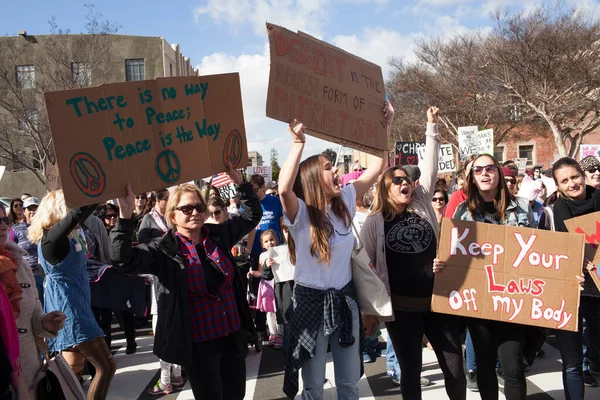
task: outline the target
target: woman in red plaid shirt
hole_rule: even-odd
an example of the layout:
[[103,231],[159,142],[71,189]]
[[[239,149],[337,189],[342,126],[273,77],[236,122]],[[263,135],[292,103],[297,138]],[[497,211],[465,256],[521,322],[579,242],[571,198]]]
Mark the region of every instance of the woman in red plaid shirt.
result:
[[113,262],[123,271],[156,275],[163,287],[159,295],[158,325],[155,334],[154,352],[161,360],[182,365],[187,372],[195,399],[226,400],[244,399],[246,373],[245,360],[249,333],[253,333],[254,328],[241,277],[235,266],[230,249],[259,223],[262,216],[262,209],[252,186],[243,181],[241,174],[229,165],[228,174],[238,186],[243,211],[240,216],[234,216],[221,224],[205,224],[207,206],[199,188],[189,184],[178,186],[170,195],[165,215],[165,219],[171,229],[163,238],[133,247],[131,243],[131,234],[135,228],[135,223],[131,218],[135,196],[128,184],[126,197],[118,199],[120,210],[120,220],[111,232]]

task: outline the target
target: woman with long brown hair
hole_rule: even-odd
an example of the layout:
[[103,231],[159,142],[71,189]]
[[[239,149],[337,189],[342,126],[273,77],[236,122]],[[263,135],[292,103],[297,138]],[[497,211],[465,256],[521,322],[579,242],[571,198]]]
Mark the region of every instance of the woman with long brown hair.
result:
[[[369,157],[367,170],[353,183],[341,189],[341,181],[336,169],[327,157],[320,155],[312,156],[300,163],[305,143],[304,124],[295,120],[288,127],[294,140],[290,152],[279,175],[279,191],[284,212],[284,217],[294,244],[290,248],[290,261],[295,264],[293,301],[288,332],[289,346],[286,356],[284,393],[293,399],[298,391],[298,372],[302,367],[303,389],[302,398],[321,399],[323,394],[327,347],[331,347],[334,362],[336,386],[339,399],[359,399],[357,384],[361,375],[361,339],[360,316],[354,287],[352,283],[351,256],[355,241],[352,232],[352,216],[355,210],[356,198],[363,195],[375,181],[384,164],[384,159],[374,156]],[[387,122],[387,132],[389,137],[393,112],[391,104],[387,103],[383,111]]]
[[360,236],[368,255],[391,295],[395,320],[385,322],[399,362],[401,371],[400,384],[403,398],[407,400],[421,400],[422,339],[425,334],[433,347],[444,375],[447,395],[451,399],[466,399],[466,382],[463,370],[459,323],[456,317],[430,312],[434,280],[432,268],[437,246],[438,220],[431,200],[434,194],[441,196],[441,191],[435,188],[437,172],[437,156],[440,144],[437,128],[439,108],[431,107],[427,112],[427,126],[425,152],[425,162],[420,166],[423,170],[417,187],[403,167],[393,167],[385,171],[378,181],[375,200],[372,211],[365,221]]

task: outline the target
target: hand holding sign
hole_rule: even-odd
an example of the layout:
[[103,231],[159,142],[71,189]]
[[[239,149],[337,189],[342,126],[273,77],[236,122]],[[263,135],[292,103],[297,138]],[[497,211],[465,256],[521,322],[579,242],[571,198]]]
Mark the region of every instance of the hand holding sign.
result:
[[238,185],[242,184],[244,180],[240,172],[234,168],[230,161],[227,165],[228,169],[226,173],[233,182]]
[[431,106],[427,111],[427,115],[428,123],[438,123],[439,108],[434,106]]
[[117,202],[120,211],[119,218],[126,219],[130,219],[133,213],[135,201],[135,195],[132,189],[130,184],[126,184],[126,196],[117,198]]
[[294,143],[303,143],[306,141],[305,130],[305,126],[300,122],[296,119],[293,119],[291,123],[289,124],[288,128],[294,139]]

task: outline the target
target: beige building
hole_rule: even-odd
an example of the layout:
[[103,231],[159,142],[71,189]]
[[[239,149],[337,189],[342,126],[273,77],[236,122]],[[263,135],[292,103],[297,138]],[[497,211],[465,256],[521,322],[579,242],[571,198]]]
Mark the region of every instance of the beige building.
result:
[[255,151],[250,151],[248,152],[249,166],[263,166],[263,159],[261,155],[257,152]]

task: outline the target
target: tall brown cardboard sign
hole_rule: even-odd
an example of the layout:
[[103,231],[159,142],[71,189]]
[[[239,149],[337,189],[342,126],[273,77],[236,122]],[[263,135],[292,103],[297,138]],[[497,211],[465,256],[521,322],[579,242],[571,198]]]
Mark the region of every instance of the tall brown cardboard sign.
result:
[[134,193],[140,193],[197,179],[224,171],[229,161],[235,167],[247,165],[247,150],[239,76],[235,73],[199,77],[192,76],[120,83],[82,89],[46,93],[45,97],[63,189],[68,204],[80,206],[100,202],[124,195],[126,183],[131,183]]
[[438,258],[446,261],[446,268],[435,276],[434,292],[431,310],[442,313],[572,331],[577,331],[580,288],[575,276],[580,274],[583,261],[583,235],[455,220],[444,218],[442,223]]
[[[594,265],[598,266],[600,263],[600,251],[598,251],[600,243],[600,212],[595,213],[567,220],[565,220],[565,224],[569,232],[581,234],[585,237],[585,259],[593,261]],[[589,274],[600,291],[600,269],[598,268]]]
[[311,135],[339,144],[374,154],[381,154],[381,150],[387,150],[386,122],[382,111],[385,104],[385,89],[381,68],[378,66],[301,32],[295,33],[279,26],[266,23],[270,46],[271,63],[266,112],[267,117],[288,123],[295,118],[304,123]]

